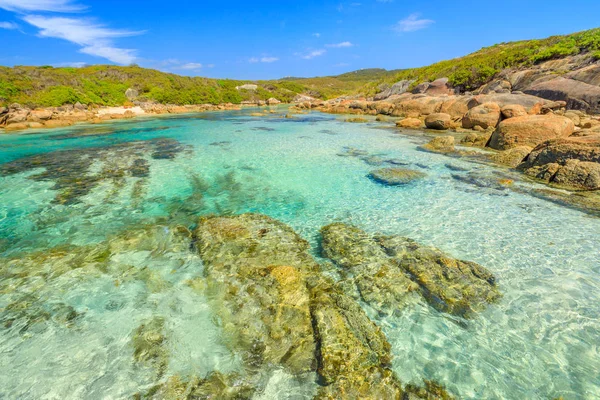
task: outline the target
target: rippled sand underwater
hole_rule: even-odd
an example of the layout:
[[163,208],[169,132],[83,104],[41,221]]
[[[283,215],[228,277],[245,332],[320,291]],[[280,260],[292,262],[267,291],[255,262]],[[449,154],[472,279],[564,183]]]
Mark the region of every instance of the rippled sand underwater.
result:
[[[321,265],[322,275],[341,280],[341,269],[320,256],[319,230],[334,221],[352,224],[371,234],[400,235],[439,249],[454,258],[476,262],[494,274],[502,297],[468,319],[440,311],[421,298],[400,309],[381,309],[361,302],[362,309],[380,328],[391,345],[391,367],[401,382],[421,385],[424,379],[438,382],[457,398],[476,399],[589,399],[600,398],[600,219],[529,195],[533,184],[519,180],[518,175],[473,161],[417,151],[421,136],[400,134],[385,123],[351,124],[333,116],[315,113],[284,120],[279,113],[256,117],[245,111],[156,118],[0,137],[0,370],[0,398],[29,399],[132,398],[135,394],[148,395],[157,384],[178,379],[187,383],[200,380],[212,388],[226,386],[237,387],[236,395],[264,399],[312,399],[320,390],[315,371],[294,374],[282,366],[257,364],[249,388],[242,387],[250,365],[230,333],[240,328],[223,323],[225,308],[215,306],[195,234],[200,217],[261,213],[283,222],[311,244],[311,254]],[[425,177],[407,185],[389,188],[366,177],[372,169],[388,166],[401,166],[425,173]],[[493,183],[507,177],[516,180],[512,188]]]

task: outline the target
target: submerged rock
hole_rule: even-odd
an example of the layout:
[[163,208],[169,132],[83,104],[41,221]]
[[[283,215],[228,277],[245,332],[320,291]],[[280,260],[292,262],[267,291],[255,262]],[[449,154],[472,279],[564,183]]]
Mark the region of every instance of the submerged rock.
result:
[[439,136],[441,137],[436,137],[426,144],[418,147],[419,149],[431,152],[440,153],[448,153],[456,151],[454,146],[455,140],[453,136]]
[[169,355],[166,346],[166,336],[164,322],[164,318],[156,316],[140,325],[135,331],[133,335],[132,344],[134,349],[133,358],[138,363],[155,369],[158,377],[163,375],[168,365],[168,359]]
[[418,289],[418,285],[413,282],[407,273],[397,268],[395,261],[389,258],[382,247],[371,237],[359,229],[340,223],[324,226],[321,231],[323,256],[330,259],[343,268],[342,274],[347,277],[350,282],[356,286],[363,300],[382,313],[388,313],[402,308],[407,302],[412,292]]
[[478,187],[478,188],[491,189],[498,191],[505,191],[506,187],[502,185],[501,180],[476,172],[470,172],[464,175],[460,174],[451,174],[452,178],[457,181]]
[[316,268],[316,264],[307,253],[309,245],[284,224],[262,215],[246,214],[239,216],[201,219],[196,232],[198,251],[204,263],[209,295],[215,311],[219,316],[231,346],[241,352],[246,363],[255,367],[267,364],[282,365],[295,374],[314,370],[314,356],[315,348],[309,306],[309,294],[306,284],[306,273]]
[[172,159],[179,153],[185,150],[185,146],[173,139],[154,139],[146,141],[138,141],[108,146],[56,151],[29,156],[15,160],[0,166],[0,175],[10,175],[40,169],[44,170],[27,177],[35,181],[49,181],[55,183],[51,189],[57,191],[54,202],[58,204],[69,205],[81,202],[81,198],[87,195],[103,182],[107,181],[113,184],[116,191],[122,190],[124,180],[130,177],[146,178],[150,171],[148,160],[140,157],[140,153],[150,153],[154,159]]
[[185,400],[208,399],[231,400],[238,400],[251,399],[255,392],[255,387],[237,374],[231,374],[225,375],[219,372],[212,372],[205,378],[201,379],[197,377],[185,378],[178,376],[172,376],[165,382],[154,386],[144,393],[138,393],[132,397],[136,400]]
[[405,387],[405,392],[403,400],[415,400],[419,399],[434,400],[451,400],[455,398],[448,393],[444,387],[437,383],[429,380],[424,380],[424,387],[420,387],[414,384],[410,384]]
[[[487,304],[499,299],[501,295],[496,286],[495,277],[488,271],[476,263],[454,259],[435,248],[422,246],[412,240],[398,236],[371,236],[355,227],[339,223],[322,228],[322,246],[324,256],[329,257],[341,267],[355,270],[359,279],[362,272],[376,271],[379,266],[379,272],[371,275],[378,291],[388,285],[397,292],[378,293],[377,297],[372,296],[362,297],[367,302],[385,299],[381,304],[392,302],[398,307],[402,306],[405,296],[399,296],[397,291],[403,290],[385,281],[398,281],[400,276],[407,277],[402,282],[404,294],[417,289],[416,284],[421,293],[433,307],[441,311],[469,318],[476,311],[482,310]],[[386,266],[388,270],[381,270],[380,266]]]
[[391,186],[405,185],[422,178],[427,175],[422,172],[404,168],[393,168],[382,168],[370,172],[368,176],[370,178],[376,182]]
[[323,384],[316,397],[321,399],[400,398],[402,394],[400,383],[388,367],[391,361],[390,346],[381,330],[371,321],[356,301],[342,292],[339,287],[320,274],[318,266],[308,253],[309,245],[283,223],[262,215],[246,214],[233,217],[215,217],[201,219],[196,233],[198,250],[205,264],[209,295],[233,348],[241,352],[248,368],[275,365],[281,365],[295,374],[317,369]]

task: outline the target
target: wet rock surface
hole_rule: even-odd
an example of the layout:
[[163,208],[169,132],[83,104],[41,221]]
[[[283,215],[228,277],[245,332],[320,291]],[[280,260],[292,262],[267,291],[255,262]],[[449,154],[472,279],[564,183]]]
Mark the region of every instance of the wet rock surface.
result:
[[369,235],[357,228],[339,223],[334,223],[321,229],[323,256],[330,259],[342,268],[342,274],[345,278],[347,284],[355,285],[362,300],[369,304],[381,313],[389,313],[400,309],[410,301],[413,293],[418,289],[418,285],[414,282],[406,272],[398,268],[395,261],[389,258],[382,247]]
[[[501,295],[496,285],[495,277],[483,267],[475,263],[451,258],[435,248],[422,246],[412,240],[398,236],[371,236],[352,226],[337,223],[322,228],[323,243],[323,254],[331,258],[342,267],[362,268],[372,265],[389,265],[408,278],[405,287],[407,292],[414,290],[409,284],[417,283],[421,293],[433,307],[441,311],[470,318],[474,312],[484,309],[486,305],[499,299]],[[376,279],[387,280],[386,274],[380,274]],[[384,293],[390,298],[390,294]]]

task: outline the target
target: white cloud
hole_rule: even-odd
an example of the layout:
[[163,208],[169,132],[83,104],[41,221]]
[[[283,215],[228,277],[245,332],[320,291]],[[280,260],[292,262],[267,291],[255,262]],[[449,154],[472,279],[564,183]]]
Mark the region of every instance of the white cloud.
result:
[[312,51],[311,51],[305,54],[302,54],[296,53],[297,56],[298,54],[301,58],[306,59],[311,59],[322,55],[326,53],[326,50],[324,49],[320,49]]
[[11,22],[0,22],[0,29],[14,30],[19,28],[20,27],[16,24]]
[[257,57],[253,57],[249,59],[249,62],[252,63],[259,63],[257,62],[266,63],[270,63],[278,61],[280,59],[277,57],[272,57],[264,56],[259,58]]
[[344,42],[343,42],[335,44],[327,44],[326,47],[335,48],[347,48],[355,46],[351,43],[352,42],[346,41]]
[[200,69],[204,66],[200,63],[186,63],[178,67],[179,69],[188,70],[193,70]]
[[318,38],[322,35],[321,34],[317,32],[318,33],[314,33],[311,35]]
[[28,15],[23,17],[24,21],[40,29],[39,35],[42,37],[59,38],[82,46],[81,52],[87,54],[104,58],[116,63],[123,64],[129,64],[136,60],[135,50],[131,49],[123,49],[114,46],[113,39],[123,37],[138,35],[144,33],[124,30],[119,30],[107,28],[102,25],[93,22],[93,20],[62,17],[51,17],[36,15]]
[[395,30],[399,32],[411,32],[419,30],[426,28],[436,21],[429,19],[419,19],[420,14],[414,13],[399,21],[393,28]]
[[86,7],[75,4],[70,0],[0,0],[0,8],[10,11],[17,12],[37,12],[41,11],[50,12],[76,12],[84,9]]
[[137,58],[136,55],[136,51],[132,49],[125,49],[108,46],[96,45],[92,46],[84,47],[79,51],[82,53],[94,56],[105,58],[113,62],[120,64],[129,64],[134,63]]
[[[79,4],[74,0],[0,0],[0,8],[20,14],[22,19],[29,24],[39,29],[38,36],[43,37],[62,39],[81,46],[80,52],[94,56],[105,58],[113,62],[121,64],[130,64],[136,60],[136,51],[132,49],[126,49],[115,46],[114,39],[121,37],[133,36],[143,33],[126,30],[120,30],[108,28],[88,18],[60,17],[32,14],[36,12],[71,13],[86,10],[85,6]],[[7,29],[18,29],[16,24],[1,22],[0,28]]]
[[55,64],[52,66],[59,67],[66,67],[81,68],[87,66],[88,64],[84,62],[66,62],[64,63]]

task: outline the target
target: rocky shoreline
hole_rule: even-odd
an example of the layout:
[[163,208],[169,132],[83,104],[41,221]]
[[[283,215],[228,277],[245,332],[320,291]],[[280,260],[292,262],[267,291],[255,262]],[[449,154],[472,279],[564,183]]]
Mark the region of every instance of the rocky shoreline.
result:
[[182,106],[170,104],[143,103],[130,107],[96,107],[88,106],[78,103],[74,105],[64,105],[60,107],[55,107],[31,109],[14,103],[8,107],[0,107],[0,129],[4,129],[5,133],[30,129],[55,128],[71,126],[78,123],[89,123],[94,124],[137,117],[167,114],[177,114],[212,111],[233,110],[239,110],[242,106],[229,103],[216,105],[208,104]]
[[[521,93],[502,93],[471,95],[437,95],[406,93],[378,101],[364,98],[305,102],[294,105],[294,109],[305,110],[312,109],[327,113],[369,115],[395,118],[397,128],[423,130],[437,137],[421,149],[453,155],[459,154],[454,145],[484,148],[493,151],[490,161],[520,170],[531,177],[572,190],[600,190],[600,116],[588,114],[579,110],[567,110],[565,101],[553,101]],[[445,137],[438,137],[441,132]]]
[[[457,150],[455,145],[488,149],[487,161],[519,170],[532,179],[575,192],[589,192],[585,197],[586,208],[600,212],[600,143],[600,115],[590,114],[580,109],[571,109],[582,104],[572,100],[552,100],[510,89],[510,81],[497,80],[482,87],[476,92],[459,94],[444,78],[433,82],[419,84],[409,93],[410,82],[400,82],[371,98],[347,97],[325,101],[298,95],[289,109],[291,114],[315,110],[327,113],[377,116],[378,121],[393,120],[401,131],[420,130],[436,137],[419,149],[455,156],[465,155],[464,150]],[[137,102],[131,107],[90,107],[79,104],[33,110],[15,104],[0,109],[0,129],[9,132],[31,129],[66,127],[78,123],[98,123],[146,116],[226,110],[239,110],[246,106],[256,107],[275,106],[282,103],[274,98],[267,101],[249,102],[239,105],[229,103],[217,105],[206,104],[181,106],[177,105]],[[346,120],[354,123],[369,122],[366,118],[357,117]],[[583,197],[579,196],[574,202],[579,206]],[[565,196],[552,194],[552,199],[559,197],[564,200]],[[254,113],[260,117],[264,113]]]

